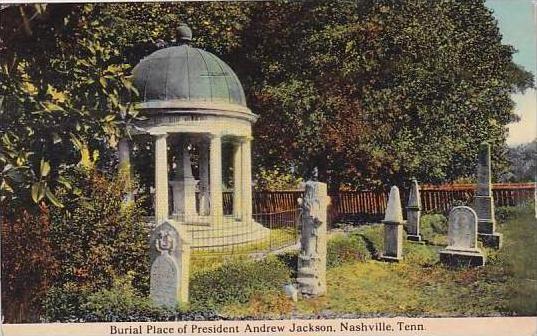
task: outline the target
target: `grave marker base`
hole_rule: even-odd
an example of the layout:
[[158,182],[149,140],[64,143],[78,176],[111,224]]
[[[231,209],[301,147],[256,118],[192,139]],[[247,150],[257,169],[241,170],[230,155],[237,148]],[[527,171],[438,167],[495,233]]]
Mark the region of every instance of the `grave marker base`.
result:
[[497,232],[492,234],[478,233],[478,240],[482,242],[483,246],[492,248],[499,249],[502,247],[502,241],[503,235]]
[[408,234],[407,236],[407,240],[414,243],[425,244],[425,243],[422,239],[421,235],[414,235]]
[[381,255],[380,258],[381,260],[389,262],[398,262],[402,260],[404,258],[400,257],[390,256],[385,255]]
[[460,267],[468,266],[469,267],[477,267],[485,265],[485,257],[482,253],[478,252],[464,251],[450,250],[446,249],[440,251],[440,259],[441,263],[449,266]]

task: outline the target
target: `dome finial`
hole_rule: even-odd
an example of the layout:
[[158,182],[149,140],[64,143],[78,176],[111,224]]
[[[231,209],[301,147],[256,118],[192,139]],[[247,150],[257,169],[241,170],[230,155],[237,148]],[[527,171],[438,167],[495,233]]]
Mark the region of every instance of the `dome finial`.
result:
[[177,32],[177,42],[180,43],[189,43],[192,39],[192,32],[190,28],[185,23],[181,23],[178,25]]

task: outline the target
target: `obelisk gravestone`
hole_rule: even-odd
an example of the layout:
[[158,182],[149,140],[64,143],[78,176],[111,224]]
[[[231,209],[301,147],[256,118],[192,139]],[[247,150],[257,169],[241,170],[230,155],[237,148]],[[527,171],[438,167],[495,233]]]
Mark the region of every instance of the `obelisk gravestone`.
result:
[[407,239],[410,241],[421,242],[420,226],[421,212],[421,201],[418,183],[416,179],[412,179],[412,183],[409,195],[407,207],[406,206],[407,214],[406,228],[407,230]]
[[491,173],[490,144],[486,143],[482,143],[480,146],[477,170],[477,187],[474,202],[474,207],[478,220],[478,238],[482,241],[485,246],[500,248],[502,243],[502,235],[494,231],[495,229],[494,201],[492,192]]
[[399,190],[397,186],[393,186],[390,191],[387,207],[385,214],[385,219],[382,221],[384,225],[384,251],[381,258],[387,261],[399,261],[402,259],[403,249],[403,227],[404,223]]
[[459,206],[452,209],[449,215],[448,224],[448,246],[444,249],[440,251],[440,261],[446,265],[455,266],[483,266],[485,263],[485,258],[482,252],[477,246],[477,216],[475,212],[472,208],[465,206]]

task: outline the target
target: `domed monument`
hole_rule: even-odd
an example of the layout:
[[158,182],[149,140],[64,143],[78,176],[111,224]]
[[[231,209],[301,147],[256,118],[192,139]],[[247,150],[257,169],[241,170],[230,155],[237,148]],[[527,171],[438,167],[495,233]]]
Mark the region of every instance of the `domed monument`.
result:
[[[219,246],[242,244],[266,238],[269,230],[252,219],[251,147],[252,125],[258,118],[247,106],[241,83],[231,68],[212,53],[189,46],[193,34],[187,26],[181,24],[178,29],[178,41],[177,45],[158,50],[141,60],[133,70],[133,82],[139,93],[141,100],[137,107],[146,120],[136,122],[131,134],[147,134],[153,137],[155,164],[155,225],[168,220],[176,226],[183,226],[190,234],[191,248],[209,248]],[[233,214],[224,215],[223,197],[222,144],[232,147]],[[197,178],[193,175],[192,164],[193,152],[197,153]],[[174,158],[173,166],[168,161],[168,156]],[[128,160],[123,153],[119,159]]]

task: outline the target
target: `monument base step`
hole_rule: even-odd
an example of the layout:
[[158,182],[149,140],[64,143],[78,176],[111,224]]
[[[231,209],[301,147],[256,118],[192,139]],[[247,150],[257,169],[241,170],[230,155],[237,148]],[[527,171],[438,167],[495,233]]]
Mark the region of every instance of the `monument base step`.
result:
[[483,246],[498,249],[500,249],[502,246],[503,235],[499,233],[485,234],[487,233],[478,233],[478,240],[482,242]]
[[381,255],[380,258],[381,260],[389,262],[398,262],[402,260],[403,259],[402,257],[398,257],[385,255]]
[[414,243],[425,244],[425,243],[422,239],[421,235],[412,235],[408,234],[407,236],[407,240],[410,242]]
[[440,262],[446,265],[456,267],[465,267],[463,266],[472,267],[477,267],[485,265],[485,257],[482,253],[474,252],[470,252],[450,250],[440,250]]
[[493,234],[495,229],[495,224],[494,220],[488,219],[478,219],[478,233],[491,234]]

